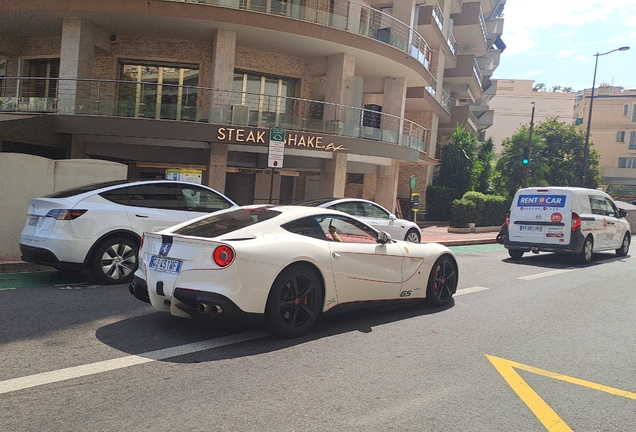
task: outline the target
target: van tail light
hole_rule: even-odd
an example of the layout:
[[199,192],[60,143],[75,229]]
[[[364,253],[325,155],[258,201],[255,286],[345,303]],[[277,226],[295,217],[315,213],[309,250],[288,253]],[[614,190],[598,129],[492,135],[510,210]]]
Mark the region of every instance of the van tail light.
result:
[[574,232],[580,228],[581,224],[581,219],[579,215],[573,212],[572,215],[572,224],[571,231]]
[[230,247],[226,245],[222,245],[217,247],[214,251],[212,255],[213,260],[218,266],[222,267],[226,267],[230,265],[234,259],[235,255],[234,250]]
[[49,211],[45,217],[51,217],[57,220],[72,220],[76,219],[88,211],[87,210],[69,209],[55,209]]
[[509,230],[510,228],[510,211],[508,211],[505,218],[505,224],[507,229]]

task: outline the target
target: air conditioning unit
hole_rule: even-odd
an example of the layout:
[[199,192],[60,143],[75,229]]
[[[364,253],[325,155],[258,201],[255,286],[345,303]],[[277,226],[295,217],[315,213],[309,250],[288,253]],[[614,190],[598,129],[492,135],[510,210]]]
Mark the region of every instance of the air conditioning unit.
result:
[[245,125],[245,126],[249,125],[249,119],[250,109],[249,105],[233,105],[232,108],[231,123],[234,125]]

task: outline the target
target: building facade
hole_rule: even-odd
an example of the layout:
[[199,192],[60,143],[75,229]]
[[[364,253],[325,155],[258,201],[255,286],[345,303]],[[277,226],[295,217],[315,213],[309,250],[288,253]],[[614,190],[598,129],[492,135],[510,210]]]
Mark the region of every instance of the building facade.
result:
[[[620,197],[636,199],[636,89],[628,89],[607,85],[602,85],[595,89],[592,110],[592,117],[590,131],[590,141],[595,149],[600,152],[600,164],[603,187]],[[577,105],[575,113],[576,123],[586,131],[589,115],[591,88],[577,94]]]
[[533,103],[535,108],[534,119],[535,124],[556,116],[562,122],[570,123],[573,119],[576,93],[537,91],[532,91],[534,80],[498,79],[493,81],[496,88],[496,94],[490,102],[490,109],[494,111],[494,122],[487,132],[487,136],[492,136],[495,144],[495,153],[500,154],[502,149],[501,144],[504,139],[511,136],[523,125],[529,125],[531,120]]
[[[478,134],[493,122],[488,103],[493,93],[490,80],[503,48],[503,0],[435,0],[421,4],[413,0],[359,2],[344,0],[67,0],[25,0],[0,3],[0,151],[36,154],[54,159],[91,158],[127,163],[130,177],[161,178],[169,168],[200,169],[203,183],[225,193],[240,204],[273,202],[282,203],[320,196],[351,196],[372,199],[395,212],[410,195],[409,178],[416,174],[418,193],[431,183],[439,149],[449,132],[459,124]],[[272,127],[286,131],[284,160],[270,168],[269,140]]]

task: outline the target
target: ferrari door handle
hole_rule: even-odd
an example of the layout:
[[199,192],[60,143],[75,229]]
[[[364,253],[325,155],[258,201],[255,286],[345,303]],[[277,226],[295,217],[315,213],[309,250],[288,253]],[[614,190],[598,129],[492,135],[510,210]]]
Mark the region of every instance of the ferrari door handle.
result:
[[148,216],[146,215],[135,214],[136,217],[143,218],[148,218]]
[[332,255],[333,259],[337,259],[340,258],[340,254],[334,252]]

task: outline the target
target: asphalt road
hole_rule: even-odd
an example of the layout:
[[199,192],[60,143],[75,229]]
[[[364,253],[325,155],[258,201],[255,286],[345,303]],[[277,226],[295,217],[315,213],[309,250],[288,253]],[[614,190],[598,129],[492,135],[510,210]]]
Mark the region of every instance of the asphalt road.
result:
[[0,281],[0,431],[255,431],[636,431],[636,338],[636,299],[634,295],[635,257],[617,258],[611,253],[598,254],[591,265],[578,267],[565,257],[542,253],[513,263],[500,245],[456,247],[460,268],[460,286],[453,305],[442,310],[421,305],[360,311],[323,318],[311,335],[290,341],[276,339],[256,328],[243,328],[197,323],[156,312],[130,295],[125,285],[99,286],[58,276],[21,275]]

